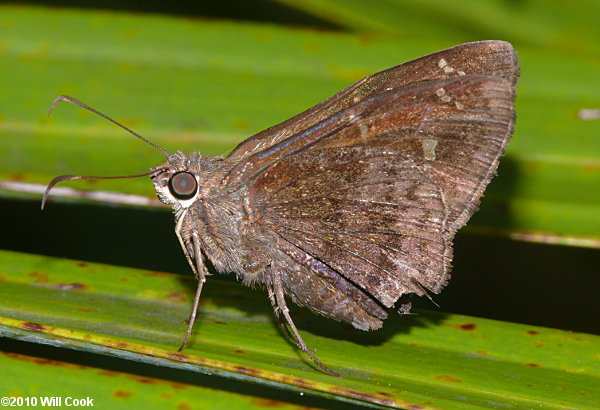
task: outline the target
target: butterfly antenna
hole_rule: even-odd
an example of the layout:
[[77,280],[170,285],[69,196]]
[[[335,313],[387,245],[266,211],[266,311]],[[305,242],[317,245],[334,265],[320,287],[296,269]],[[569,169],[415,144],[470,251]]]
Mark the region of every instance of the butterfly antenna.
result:
[[127,175],[123,176],[92,176],[70,175],[64,175],[56,177],[48,184],[44,193],[41,205],[41,209],[43,210],[47,201],[50,192],[53,187],[57,184],[64,181],[81,180],[113,179],[132,178],[141,177],[159,173],[167,169],[167,167],[161,167],[142,174]]
[[[77,105],[90,111],[110,121],[141,140],[163,152],[167,158],[171,155],[163,148],[145,138],[124,125],[82,102],[74,98],[66,96],[58,96],[53,102],[48,111],[47,115],[48,117],[60,102],[65,101]],[[47,186],[42,199],[41,208],[43,210],[51,190],[56,184],[64,181],[79,180],[117,179],[126,178],[133,178],[151,175],[165,170],[167,167],[161,167],[142,174],[119,176],[92,176],[70,175],[64,175],[54,178]]]
[[106,115],[99,111],[76,99],[68,96],[58,96],[53,102],[47,114],[48,117],[60,102],[65,101],[77,105],[90,111],[110,121],[141,140],[154,147],[158,149],[164,153],[167,158],[170,154],[163,148],[145,138],[124,125]]

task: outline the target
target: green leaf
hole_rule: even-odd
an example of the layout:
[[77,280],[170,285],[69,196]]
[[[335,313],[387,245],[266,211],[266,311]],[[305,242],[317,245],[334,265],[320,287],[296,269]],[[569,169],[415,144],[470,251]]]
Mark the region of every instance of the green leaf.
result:
[[[246,393],[241,393],[141,376],[136,376],[124,372],[112,371],[56,360],[46,359],[14,353],[2,353],[0,357],[0,366],[9,377],[5,377],[2,384],[3,394],[11,396],[13,407],[48,407],[55,408],[71,406],[86,406],[105,409],[158,408],[163,409],[212,408],[216,405],[222,408],[237,409],[275,407],[285,409],[297,409],[297,406],[278,400],[264,398]],[[52,370],[52,377],[48,378],[40,369]]]
[[[391,318],[382,332],[362,333],[300,310],[293,314],[309,346],[315,347],[321,360],[345,376],[340,379],[322,373],[290,343],[283,338],[273,320],[266,294],[217,280],[209,281],[201,303],[200,318],[188,348],[179,354],[176,350],[184,333],[194,285],[192,279],[170,274],[0,251],[0,332],[5,336],[105,354],[148,363],[241,379],[298,392],[306,392],[383,405],[407,407],[414,406],[456,408],[483,406],[550,407],[591,408],[600,397],[598,349],[600,337],[455,315],[422,312],[417,316]],[[95,391],[98,398],[106,399],[111,387]]]
[[516,3],[506,0],[493,1],[459,0],[448,2],[437,0],[394,0],[367,2],[356,0],[307,0],[300,2],[289,0],[275,0],[293,8],[307,12],[326,20],[356,31],[397,36],[402,39],[421,40],[425,38],[437,40],[443,38],[456,43],[473,41],[473,35],[477,39],[502,39],[523,45],[541,47],[556,50],[596,53],[600,51],[600,28],[596,22],[600,13],[600,4],[593,0],[579,1],[576,7],[565,8],[562,1],[531,1]]
[[[453,44],[445,40],[424,40],[410,43],[393,38],[369,38],[352,34],[328,33],[271,26],[204,21],[194,22],[158,16],[3,6],[0,18],[0,38],[5,38],[0,63],[0,77],[5,82],[0,117],[0,150],[6,154],[0,164],[0,179],[45,183],[58,174],[109,175],[137,174],[161,163],[161,154],[103,119],[74,106],[60,105],[49,120],[43,117],[51,101],[60,93],[74,96],[113,116],[171,151],[198,151],[210,155],[223,154],[252,134],[296,114],[368,74]],[[599,60],[584,54],[567,54],[515,44],[522,59],[522,76],[518,89],[516,133],[500,166],[499,177],[490,185],[480,211],[466,229],[547,242],[600,246],[600,144],[597,121],[585,121],[576,116],[579,109],[596,107]],[[102,181],[78,181],[71,186],[155,196],[147,179]],[[3,190],[1,195],[15,195]]]

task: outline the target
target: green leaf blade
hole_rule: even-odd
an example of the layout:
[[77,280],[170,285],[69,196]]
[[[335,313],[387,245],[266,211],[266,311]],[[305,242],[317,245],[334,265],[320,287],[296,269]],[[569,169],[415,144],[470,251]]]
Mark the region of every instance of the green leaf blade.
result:
[[[184,322],[190,308],[193,282],[175,275],[3,251],[0,255],[1,299],[0,313],[5,336],[20,337],[31,333],[61,341],[66,346],[108,354],[135,357],[138,361],[189,369],[232,377],[248,377],[258,384],[275,384],[281,387],[393,406],[424,405],[455,407],[457,397],[461,395],[461,406],[504,405],[532,405],[585,407],[598,395],[597,384],[600,368],[596,355],[600,339],[594,336],[462,316],[422,312],[416,316],[391,318],[381,332],[363,333],[312,315],[302,310],[292,312],[307,342],[327,364],[345,376],[340,380],[321,373],[281,335],[273,321],[265,292],[217,280],[209,281],[201,303],[200,318],[188,348],[179,354],[176,350],[186,327]],[[584,397],[580,394],[582,389],[590,394]]]

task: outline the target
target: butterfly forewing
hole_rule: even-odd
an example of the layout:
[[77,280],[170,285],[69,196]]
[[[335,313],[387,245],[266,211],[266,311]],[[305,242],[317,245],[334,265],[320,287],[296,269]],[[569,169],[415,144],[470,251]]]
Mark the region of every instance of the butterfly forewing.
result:
[[[405,293],[423,295],[426,291],[439,292],[449,277],[452,236],[475,210],[483,190],[495,172],[499,158],[510,136],[513,122],[513,84],[505,79],[486,76],[464,75],[441,80],[424,82],[398,90],[391,90],[363,100],[328,120],[333,123],[339,118],[352,119],[304,145],[297,142],[294,150],[279,157],[271,155],[271,162],[260,169],[247,185],[249,206],[253,211],[261,228],[278,236],[285,245],[279,247],[299,265],[293,272],[281,267],[289,275],[306,275],[303,279],[323,282],[322,298],[313,303],[315,296],[297,295],[303,304],[327,316],[350,322],[361,328],[373,328],[373,316],[363,320],[355,316],[365,315],[361,309],[348,305],[354,311],[352,321],[345,317],[348,313],[327,309],[323,312],[323,304],[341,297],[351,299],[367,312],[363,298],[370,297],[389,308]],[[325,283],[348,283],[345,287],[326,287]],[[299,291],[291,286],[287,289],[290,294]]]
[[[293,135],[297,134],[366,98],[371,97],[395,89],[406,87],[420,82],[453,77],[468,74],[486,75],[503,78],[515,85],[518,74],[518,65],[516,55],[510,43],[502,41],[480,41],[460,45],[413,60],[369,76],[306,111],[249,138],[236,147],[226,159],[232,163],[236,163]],[[239,173],[240,165],[232,173]]]

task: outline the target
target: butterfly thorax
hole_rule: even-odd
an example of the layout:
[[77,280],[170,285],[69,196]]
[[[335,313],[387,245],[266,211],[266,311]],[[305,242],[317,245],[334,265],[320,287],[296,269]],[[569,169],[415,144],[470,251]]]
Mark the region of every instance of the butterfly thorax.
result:
[[[220,273],[232,272],[242,279],[247,279],[248,273],[255,278],[268,263],[268,255],[259,254],[249,240],[248,230],[250,223],[248,213],[243,204],[243,199],[246,193],[244,188],[231,191],[226,189],[220,183],[231,169],[232,165],[228,164],[220,157],[203,156],[197,153],[188,155],[178,152],[169,156],[167,163],[156,168],[160,172],[152,178],[159,200],[173,207],[177,226],[181,227],[180,234],[190,255],[194,255],[192,235],[195,231],[198,235],[203,256],[210,260],[216,269]],[[197,191],[189,197],[179,198],[173,191],[172,182],[173,176],[179,173],[187,173],[192,175],[197,183]],[[263,282],[259,278],[252,281]]]

